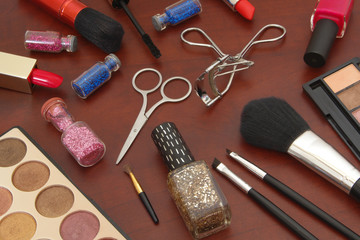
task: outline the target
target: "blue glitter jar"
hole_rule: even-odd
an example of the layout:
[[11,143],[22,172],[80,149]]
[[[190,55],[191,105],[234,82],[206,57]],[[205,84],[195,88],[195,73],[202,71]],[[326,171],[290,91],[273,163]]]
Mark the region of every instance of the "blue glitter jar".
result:
[[105,62],[99,62],[94,65],[89,69],[83,73],[77,78],[71,82],[71,86],[79,97],[85,99],[97,89],[101,86],[111,78],[111,73],[117,71],[121,65],[120,61],[114,54],[110,54],[105,57]]
[[202,10],[201,4],[199,0],[182,0],[180,1],[175,3],[165,8],[165,13],[161,14],[157,14],[152,17],[152,22],[154,26],[157,31],[161,31],[165,29],[168,25],[175,25],[187,19],[200,13]]

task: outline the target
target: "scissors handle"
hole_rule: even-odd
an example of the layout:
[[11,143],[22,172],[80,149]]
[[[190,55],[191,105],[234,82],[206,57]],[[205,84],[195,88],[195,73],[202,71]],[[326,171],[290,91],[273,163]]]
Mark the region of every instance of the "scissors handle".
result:
[[[132,80],[132,84],[135,90],[142,94],[143,96],[149,93],[153,92],[157,89],[158,89],[162,82],[162,77],[161,73],[157,70],[152,68],[144,68],[135,73]],[[159,79],[159,80],[156,86],[150,89],[143,89],[139,88],[136,84],[136,80],[139,75],[144,72],[147,72],[145,71],[150,71],[155,73],[158,75]]]

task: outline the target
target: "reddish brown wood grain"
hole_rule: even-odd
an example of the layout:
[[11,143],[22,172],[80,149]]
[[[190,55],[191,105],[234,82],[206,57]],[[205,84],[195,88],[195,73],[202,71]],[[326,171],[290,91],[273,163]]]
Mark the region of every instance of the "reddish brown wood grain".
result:
[[[310,68],[303,62],[302,57],[311,34],[309,24],[315,1],[307,0],[282,1],[278,0],[251,0],[252,4],[256,7],[254,19],[250,22],[233,12],[220,0],[202,0],[203,12],[198,16],[162,32],[156,32],[151,23],[151,17],[175,1],[159,0],[147,1],[133,0],[127,5],[163,54],[158,60],[153,57],[123,10],[112,9],[107,0],[82,0],[85,4],[112,17],[121,23],[125,31],[122,47],[116,54],[122,62],[121,68],[113,74],[112,79],[86,100],[78,98],[71,88],[70,82],[95,63],[103,60],[106,54],[80,36],[76,31],[35,6],[28,0],[1,0],[0,5],[0,51],[36,58],[40,69],[54,72],[64,77],[64,83],[57,89],[35,88],[32,96],[0,88],[0,133],[16,125],[23,127],[55,160],[81,190],[101,206],[110,217],[134,240],[185,240],[191,238],[167,190],[166,182],[167,170],[150,137],[152,129],[162,122],[171,121],[175,123],[195,157],[204,160],[210,165],[215,157],[227,164],[235,173],[280,207],[320,239],[344,239],[341,235],[263,183],[226,156],[226,147],[239,153],[294,189],[356,232],[360,234],[360,223],[359,203],[287,155],[253,147],[244,142],[239,133],[240,114],[244,105],[250,100],[270,96],[284,98],[303,116],[312,129],[342,153],[351,163],[360,168],[359,162],[331,127],[314,104],[302,90],[302,84],[356,56],[359,51],[360,33],[358,25],[360,17],[360,5],[356,1],[345,38],[336,40],[325,66],[319,69]],[[259,29],[269,23],[282,24],[287,30],[286,37],[282,41],[257,46],[245,56],[256,63],[250,69],[236,74],[233,85],[225,97],[211,108],[207,108],[193,92],[185,102],[163,105],[153,113],[120,165],[115,165],[115,161],[141,107],[142,97],[132,88],[131,80],[136,71],[146,67],[157,68],[163,75],[164,79],[177,75],[187,77],[192,83],[217,56],[212,50],[187,45],[180,41],[180,31],[193,26],[203,29],[225,53],[237,54]],[[42,118],[40,111],[42,105],[49,97],[63,97],[75,119],[87,122],[105,143],[107,148],[106,155],[100,163],[90,168],[81,168],[61,144],[59,132]],[[207,238],[211,240],[266,239],[296,239],[296,236],[217,172],[211,170],[227,198],[232,210],[232,223],[228,229]],[[51,30],[79,36],[78,51],[74,53],[51,54],[30,52],[23,47],[25,30]],[[128,177],[122,170],[123,163],[131,163],[134,172],[150,200],[160,220],[159,226],[152,222],[136,193]],[[150,104],[160,97],[155,94],[150,100]]]

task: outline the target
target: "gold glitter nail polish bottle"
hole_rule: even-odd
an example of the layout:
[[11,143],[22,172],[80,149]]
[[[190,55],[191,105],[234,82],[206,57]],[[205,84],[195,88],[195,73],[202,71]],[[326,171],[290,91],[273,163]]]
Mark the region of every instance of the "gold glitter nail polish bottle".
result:
[[174,123],[166,122],[156,127],[152,132],[152,138],[161,154],[169,170],[167,182],[170,193],[187,227],[194,239],[198,239],[203,238],[224,229],[229,226],[231,219],[231,212],[227,200],[213,177],[205,161],[196,161],[192,155],[186,144],[183,140]]

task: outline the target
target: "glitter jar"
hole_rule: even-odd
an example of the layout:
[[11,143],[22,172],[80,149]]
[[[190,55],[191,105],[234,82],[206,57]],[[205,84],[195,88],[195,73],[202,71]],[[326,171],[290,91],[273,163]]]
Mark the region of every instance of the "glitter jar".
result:
[[120,68],[121,64],[120,60],[113,54],[109,54],[109,55],[105,57],[105,62],[98,62],[89,69],[83,73],[77,78],[71,82],[71,86],[79,97],[85,99],[96,90],[111,78],[111,73],[116,71]]
[[203,238],[224,229],[229,226],[231,219],[231,212],[227,201],[219,186],[212,175],[208,167],[204,161],[196,161],[192,155],[177,129],[174,123],[166,122],[156,127],[152,132],[152,139],[160,152],[169,170],[167,181],[168,188],[173,199],[187,227],[194,239],[198,239]]
[[168,25],[175,25],[187,19],[200,13],[201,13],[202,9],[202,8],[201,4],[199,0],[182,0],[180,1],[175,3],[165,8],[165,12],[162,14],[157,14],[152,17],[152,22],[154,26],[157,31],[161,31],[165,29]]
[[54,53],[58,53],[64,50],[68,52],[72,52],[76,51],[77,47],[77,37],[72,35],[67,35],[69,36],[63,37],[59,32],[49,31],[32,31],[28,30],[25,34],[25,42],[24,44],[25,48],[34,51]]
[[104,144],[96,135],[85,122],[79,121],[75,122],[73,116],[68,112],[66,104],[61,98],[56,97],[50,99],[44,103],[41,109],[42,115],[46,121],[51,122],[56,129],[62,132],[61,141],[64,146],[80,165],[84,167],[89,167],[101,160],[105,153],[106,149]]

